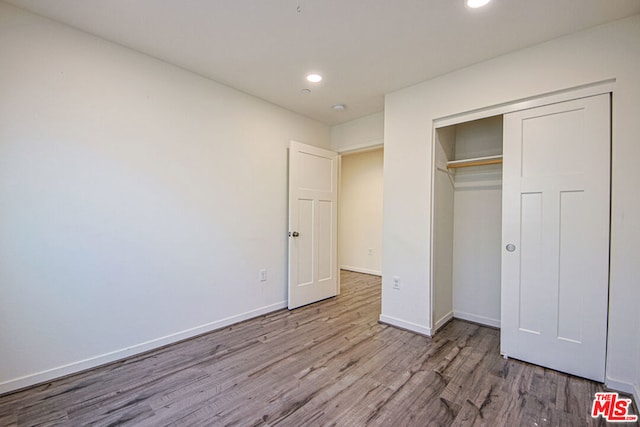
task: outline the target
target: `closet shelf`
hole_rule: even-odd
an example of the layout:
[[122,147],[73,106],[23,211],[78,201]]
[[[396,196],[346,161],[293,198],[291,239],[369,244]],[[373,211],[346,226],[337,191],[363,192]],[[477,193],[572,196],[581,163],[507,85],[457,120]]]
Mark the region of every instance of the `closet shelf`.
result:
[[496,155],[494,156],[487,156],[483,157],[471,158],[460,160],[456,160],[447,162],[447,168],[451,169],[456,168],[478,166],[496,164],[501,164],[503,161],[503,155]]

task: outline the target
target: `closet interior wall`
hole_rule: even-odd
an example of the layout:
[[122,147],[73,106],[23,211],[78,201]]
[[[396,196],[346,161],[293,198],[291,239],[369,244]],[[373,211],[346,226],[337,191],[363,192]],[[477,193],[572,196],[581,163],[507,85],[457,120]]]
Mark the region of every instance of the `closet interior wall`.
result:
[[432,275],[433,297],[433,331],[437,330],[453,317],[496,327],[500,327],[502,198],[502,164],[447,169],[447,162],[457,160],[498,155],[502,155],[502,115],[435,129],[435,158],[433,222],[433,265]]

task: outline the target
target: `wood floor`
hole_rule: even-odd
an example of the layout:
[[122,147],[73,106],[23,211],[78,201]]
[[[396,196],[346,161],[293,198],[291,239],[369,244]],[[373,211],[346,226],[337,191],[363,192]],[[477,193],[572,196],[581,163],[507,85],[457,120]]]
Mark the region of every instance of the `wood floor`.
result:
[[117,425],[148,426],[180,425],[287,426],[331,425],[346,426],[471,426],[569,426],[606,425],[602,419],[591,420],[590,410],[595,391],[603,391],[602,385],[517,361],[503,359],[499,354],[499,331],[457,320],[450,323],[432,339],[377,323],[380,310],[380,278],[342,271],[342,294],[338,297],[292,311],[282,310],[168,347],[84,373],[0,397],[0,426],[113,426]]

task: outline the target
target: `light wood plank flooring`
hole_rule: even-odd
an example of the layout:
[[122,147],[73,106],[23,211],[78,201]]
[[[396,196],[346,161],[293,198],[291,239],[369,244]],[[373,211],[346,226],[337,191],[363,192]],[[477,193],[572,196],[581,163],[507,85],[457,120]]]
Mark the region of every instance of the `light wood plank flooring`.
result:
[[0,397],[0,426],[86,425],[185,426],[229,425],[240,426],[313,426],[317,425],[372,426],[483,425],[492,426],[565,426],[606,425],[602,420],[592,420],[589,414],[594,392],[603,390],[603,385],[516,361],[503,359],[499,354],[499,331],[458,320],[451,322],[432,339],[377,323],[380,310],[380,278],[349,272],[342,272],[342,293],[338,297],[292,311],[282,310],[177,344],[77,375]]

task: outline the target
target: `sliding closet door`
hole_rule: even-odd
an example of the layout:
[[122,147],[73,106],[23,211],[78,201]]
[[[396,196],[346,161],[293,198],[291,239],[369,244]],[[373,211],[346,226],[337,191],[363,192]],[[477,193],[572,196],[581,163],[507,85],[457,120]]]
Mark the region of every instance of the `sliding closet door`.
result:
[[507,114],[504,119],[503,214],[502,294],[501,351],[507,356],[598,381],[604,381],[607,324],[610,208],[610,99],[608,94],[591,97]]

